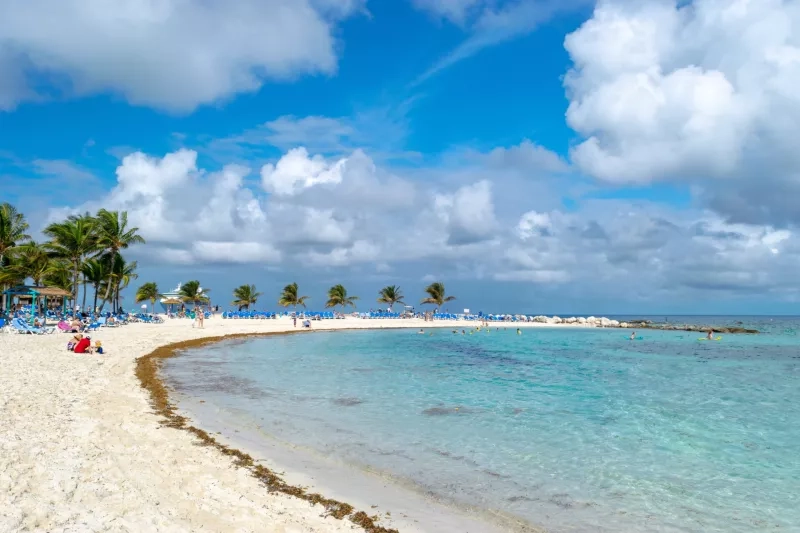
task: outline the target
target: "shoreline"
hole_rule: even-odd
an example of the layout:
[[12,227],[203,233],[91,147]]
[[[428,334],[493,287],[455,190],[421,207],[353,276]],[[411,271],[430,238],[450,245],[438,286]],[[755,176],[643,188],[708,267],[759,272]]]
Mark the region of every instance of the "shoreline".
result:
[[219,337],[208,337],[162,346],[150,353],[137,359],[136,375],[144,389],[148,391],[155,412],[163,418],[162,424],[171,428],[187,431],[206,446],[212,447],[231,459],[236,467],[247,470],[264,485],[268,492],[280,492],[323,507],[328,515],[339,520],[346,518],[369,533],[400,533],[397,529],[384,527],[377,524],[378,518],[369,516],[366,512],[357,510],[350,504],[327,498],[316,492],[309,493],[305,488],[286,483],[282,476],[260,464],[249,454],[221,442],[204,430],[191,425],[191,419],[178,413],[177,407],[170,399],[168,389],[159,371],[164,360],[178,356],[177,352],[229,340],[245,338],[298,334],[303,331],[282,332],[233,334]]
[[[247,470],[233,466],[233,462],[250,463],[243,454],[200,445],[195,434],[168,428],[136,374],[139,358],[173,348],[187,347],[220,339],[302,332],[288,320],[226,320],[216,317],[206,321],[205,329],[193,329],[189,320],[172,319],[160,324],[134,324],[92,332],[92,338],[103,342],[107,354],[86,356],[65,351],[68,335],[30,335],[0,334],[0,530],[66,532],[78,529],[126,531],[247,531],[272,527],[278,533],[335,533],[351,531],[355,524],[320,513],[324,508],[281,492],[270,492]],[[334,331],[348,329],[464,329],[468,324],[454,321],[386,320],[346,319],[314,322],[312,331]],[[346,517],[352,513],[345,504],[314,495],[308,496]],[[391,518],[378,525],[374,531],[391,531]],[[522,328],[564,326],[528,323],[513,325]],[[370,527],[370,515],[356,518]],[[167,396],[159,400],[161,409],[167,409]],[[140,368],[148,380],[156,377]],[[271,472],[257,470],[270,479]]]
[[[402,330],[415,329],[416,324],[375,328],[369,327],[301,329],[275,332],[233,334],[213,337],[206,337],[162,346],[150,353],[137,359],[136,375],[144,389],[148,391],[155,412],[163,417],[162,425],[185,431],[230,459],[236,467],[249,471],[270,493],[279,492],[322,506],[328,515],[340,520],[349,520],[368,533],[401,533],[394,527],[387,527],[377,523],[390,517],[397,521],[396,507],[388,508],[383,517],[375,513],[378,506],[361,501],[356,505],[322,495],[332,492],[330,478],[320,487],[310,479],[309,467],[294,467],[287,471],[283,466],[287,461],[280,462],[282,468],[269,468],[259,463],[270,462],[275,463],[275,449],[264,459],[253,458],[264,448],[245,445],[242,436],[233,437],[226,430],[245,433],[252,437],[254,433],[228,422],[210,422],[208,416],[198,416],[197,399],[183,399],[194,404],[194,409],[181,408],[180,402],[173,399],[178,393],[170,394],[171,386],[161,370],[165,360],[181,356],[181,352],[228,341],[320,332],[333,333],[380,329]],[[519,517],[507,515],[497,510],[476,508],[445,499],[435,494],[423,495],[413,480],[401,480],[386,473],[345,463],[338,473],[366,477],[368,472],[388,479],[394,488],[413,494],[418,504],[443,506],[454,514],[451,518],[459,519],[459,525],[482,526],[487,533],[506,531],[510,533],[544,533],[544,530],[526,522]],[[402,531],[444,531],[442,524],[436,523],[436,529],[427,529],[424,524],[411,525],[406,519]],[[553,328],[553,324],[531,323],[530,328]],[[428,329],[446,329],[454,326],[448,322]],[[374,491],[381,491],[380,486],[371,486],[370,497],[375,500]],[[288,477],[303,478],[303,482],[286,482]],[[282,443],[284,458],[288,452],[288,443]],[[345,500],[364,499],[350,494]],[[447,531],[455,533],[463,530],[446,527]],[[468,513],[468,516],[456,517],[455,513]],[[584,325],[568,324],[573,327],[590,327]],[[275,435],[261,435],[277,440]],[[371,509],[371,515],[364,511],[365,507]],[[307,451],[305,459],[312,459]],[[404,512],[400,516],[410,517]]]

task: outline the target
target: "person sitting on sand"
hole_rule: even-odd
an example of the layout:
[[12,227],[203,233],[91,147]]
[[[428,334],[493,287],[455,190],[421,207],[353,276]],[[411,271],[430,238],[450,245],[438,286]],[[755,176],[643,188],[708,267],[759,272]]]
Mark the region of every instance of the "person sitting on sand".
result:
[[82,324],[81,320],[76,317],[74,317],[70,325],[71,327],[71,332],[75,333],[79,333],[83,331],[84,327],[83,322]]
[[74,335],[72,339],[68,342],[67,346],[67,350],[69,351],[73,351],[75,347],[82,338],[82,335],[78,333],[78,334]]
[[99,340],[95,342],[94,352],[102,355],[104,352],[101,341],[99,341]]
[[83,353],[90,354],[92,353],[91,340],[90,336],[87,336],[80,339],[78,343],[75,346],[73,350],[74,353]]

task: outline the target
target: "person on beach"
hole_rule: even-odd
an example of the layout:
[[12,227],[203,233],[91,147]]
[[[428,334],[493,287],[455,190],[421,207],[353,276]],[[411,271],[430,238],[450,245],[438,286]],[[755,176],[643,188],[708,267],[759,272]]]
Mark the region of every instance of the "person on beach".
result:
[[82,353],[91,354],[92,352],[91,341],[91,337],[87,336],[81,338],[75,346],[73,350],[74,353]]
[[74,317],[70,325],[71,327],[71,332],[76,333],[80,333],[83,331],[84,327],[83,322],[76,317]]
[[193,328],[196,327],[203,329],[203,322],[204,314],[202,310],[197,308],[196,307],[194,312],[195,314],[194,321],[192,325]]
[[95,342],[94,352],[102,355],[104,352],[101,341],[99,341],[99,340]]
[[297,323],[297,316],[295,313],[292,317],[293,321],[293,327],[295,327],[296,329]]
[[79,333],[73,336],[73,337],[67,345],[67,350],[71,352],[73,351],[75,347],[82,338],[82,335]]

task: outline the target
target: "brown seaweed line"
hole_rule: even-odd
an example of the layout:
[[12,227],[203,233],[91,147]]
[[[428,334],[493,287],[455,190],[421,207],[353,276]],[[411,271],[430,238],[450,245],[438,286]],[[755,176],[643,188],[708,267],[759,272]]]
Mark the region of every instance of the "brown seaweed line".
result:
[[308,493],[305,488],[289,485],[278,475],[262,465],[256,464],[250,455],[219,442],[205,431],[191,425],[189,419],[177,414],[176,406],[170,402],[167,388],[159,376],[159,371],[164,360],[176,356],[178,351],[201,346],[221,341],[249,337],[259,337],[290,334],[295,332],[282,332],[278,333],[257,333],[235,334],[191,340],[171,344],[157,348],[151,353],[136,359],[136,375],[142,387],[149,391],[152,406],[157,414],[163,416],[162,426],[188,431],[200,441],[199,445],[213,447],[232,459],[235,466],[246,469],[266,487],[269,492],[279,492],[305,500],[314,505],[318,504],[325,508],[326,514],[340,520],[348,517],[350,521],[360,526],[368,533],[400,533],[395,529],[386,528],[377,524],[379,516],[370,516],[362,511],[356,511],[350,504],[327,498],[317,493]]

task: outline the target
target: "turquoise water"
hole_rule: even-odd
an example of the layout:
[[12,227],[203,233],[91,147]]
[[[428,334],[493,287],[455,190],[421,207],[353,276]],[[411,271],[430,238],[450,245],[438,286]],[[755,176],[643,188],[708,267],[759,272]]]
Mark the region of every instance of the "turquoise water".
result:
[[643,340],[629,341],[624,330],[526,329],[518,336],[513,328],[463,335],[440,330],[420,336],[413,330],[326,332],[227,342],[190,352],[167,363],[166,373],[182,392],[220,406],[246,410],[267,433],[353,463],[370,466],[413,481],[421,488],[456,502],[509,513],[552,531],[603,531],[726,532],[800,531],[800,344],[782,323],[771,335],[725,337],[719,342],[699,342],[695,333],[640,331]]

